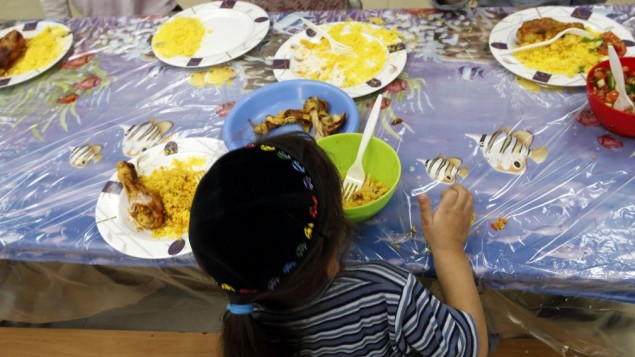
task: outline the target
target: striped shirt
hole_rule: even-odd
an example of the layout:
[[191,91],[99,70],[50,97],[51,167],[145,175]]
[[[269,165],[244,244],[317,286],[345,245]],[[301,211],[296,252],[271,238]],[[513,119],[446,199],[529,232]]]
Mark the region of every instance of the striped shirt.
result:
[[275,313],[257,309],[255,317],[264,324],[282,325],[301,333],[299,356],[400,356],[408,354],[427,356],[477,356],[477,335],[475,323],[470,315],[442,303],[420,284],[412,274],[386,262],[374,262],[344,266],[326,290],[309,305],[284,313]]

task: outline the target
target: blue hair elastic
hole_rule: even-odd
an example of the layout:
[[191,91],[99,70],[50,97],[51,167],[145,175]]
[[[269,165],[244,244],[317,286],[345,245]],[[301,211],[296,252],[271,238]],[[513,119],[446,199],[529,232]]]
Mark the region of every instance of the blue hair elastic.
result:
[[237,315],[248,315],[252,313],[254,308],[254,304],[231,304],[231,303],[227,305],[227,310],[231,313]]

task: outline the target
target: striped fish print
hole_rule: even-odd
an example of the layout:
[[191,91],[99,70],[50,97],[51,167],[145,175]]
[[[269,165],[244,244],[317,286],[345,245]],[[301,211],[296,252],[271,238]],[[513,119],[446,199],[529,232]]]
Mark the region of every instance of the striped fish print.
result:
[[121,125],[124,131],[124,136],[122,146],[123,154],[129,157],[133,157],[137,155],[160,142],[164,134],[172,128],[173,124],[171,121],[159,121],[152,119],[139,125]]
[[440,154],[436,158],[423,160],[416,159],[423,164],[429,177],[436,181],[448,184],[455,183],[457,175],[463,179],[467,177],[469,170],[466,168],[461,168],[462,160],[455,157],[446,157]]
[[549,150],[545,147],[530,149],[534,138],[533,134],[527,131],[512,131],[507,128],[502,128],[491,134],[476,135],[474,134],[467,134],[465,135],[477,142],[484,157],[491,167],[501,172],[519,175],[525,172],[528,158],[537,163],[542,163],[546,158]]
[[99,162],[104,155],[100,153],[102,149],[102,145],[85,144],[80,146],[72,148],[69,160],[69,163],[73,166],[78,168],[82,168],[88,165],[91,161],[95,163]]

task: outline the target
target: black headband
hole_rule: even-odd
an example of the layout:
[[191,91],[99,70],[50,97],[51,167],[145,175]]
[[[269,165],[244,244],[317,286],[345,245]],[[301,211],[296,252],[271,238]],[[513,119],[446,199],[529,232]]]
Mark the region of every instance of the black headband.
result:
[[232,293],[247,294],[274,289],[283,277],[295,269],[310,247],[318,212],[317,194],[311,176],[300,162],[283,149],[268,145],[250,145],[226,154],[218,160],[200,181],[193,202],[190,215],[189,238],[193,252],[200,266],[213,277],[221,288]]

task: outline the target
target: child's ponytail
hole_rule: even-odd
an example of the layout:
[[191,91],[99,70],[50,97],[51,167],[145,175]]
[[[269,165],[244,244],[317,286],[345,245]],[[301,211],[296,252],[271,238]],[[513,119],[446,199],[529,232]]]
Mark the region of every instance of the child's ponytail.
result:
[[231,304],[230,302],[223,317],[224,328],[223,330],[222,345],[224,357],[247,357],[270,356],[281,356],[292,355],[292,348],[288,343],[282,344],[276,342],[286,340],[287,334],[284,329],[276,329],[269,326],[265,327],[252,317],[253,304]]
[[276,354],[272,345],[265,333],[257,322],[251,315],[236,315],[226,310],[223,320],[224,326],[222,343],[224,357],[242,357],[265,356],[272,356]]

